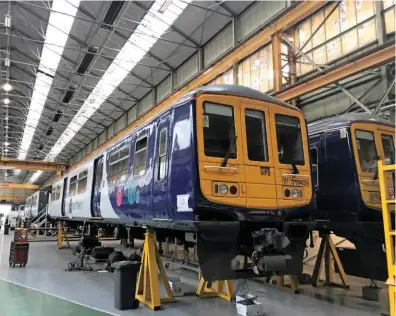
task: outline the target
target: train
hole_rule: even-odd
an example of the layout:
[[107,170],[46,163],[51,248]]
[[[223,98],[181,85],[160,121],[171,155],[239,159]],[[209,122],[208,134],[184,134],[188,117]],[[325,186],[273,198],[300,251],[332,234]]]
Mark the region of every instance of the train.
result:
[[[375,115],[360,113],[349,113],[338,116],[328,118],[308,124],[309,143],[318,212],[314,215],[320,217],[340,222],[382,222],[381,203],[377,164],[379,160],[383,160],[387,164],[394,164],[394,143],[395,125]],[[394,199],[394,186],[391,178],[387,179],[388,187],[388,192]]]
[[[315,219],[330,231],[340,237],[345,238],[354,244],[354,248],[337,248],[340,259],[347,274],[370,279],[385,281],[388,277],[384,247],[384,234],[382,214],[380,189],[378,177],[378,160],[383,160],[387,164],[395,164],[394,140],[395,124],[374,115],[361,113],[348,113],[333,117],[327,118],[308,124],[309,143],[313,177],[313,185],[315,193],[317,210],[312,213],[311,219]],[[387,194],[389,199],[395,199],[395,182],[394,175],[388,175],[386,179]],[[395,222],[394,212],[391,221]],[[366,260],[369,254],[371,260]]]
[[20,214],[26,218],[32,218],[36,216],[42,211],[43,211],[48,204],[49,200],[49,192],[44,190],[40,190],[35,192],[26,199],[26,204],[24,208],[24,214]]
[[[61,179],[53,184],[48,213],[52,218],[130,226],[136,233],[149,226],[157,231],[157,238],[164,236],[177,236],[182,240],[196,242],[201,273],[206,280],[220,280],[261,275],[286,274],[296,274],[302,272],[302,258],[310,226],[294,220],[303,218],[309,214],[315,201],[313,193],[306,121],[302,111],[295,107],[253,89],[235,85],[214,85],[202,87],[189,93],[158,113],[147,112],[144,117],[145,123],[135,127],[133,131],[115,144],[71,170]],[[244,262],[239,261],[242,255]]]

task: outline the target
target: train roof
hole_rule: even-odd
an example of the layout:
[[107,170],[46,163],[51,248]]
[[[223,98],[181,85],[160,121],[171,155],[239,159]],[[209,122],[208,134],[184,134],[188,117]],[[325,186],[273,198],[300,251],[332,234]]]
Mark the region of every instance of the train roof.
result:
[[285,102],[279,100],[269,95],[253,89],[246,87],[238,85],[222,84],[215,84],[201,87],[191,91],[183,97],[176,102],[178,103],[183,102],[189,99],[195,98],[199,93],[217,94],[228,95],[243,97],[259,100],[272,103],[290,108],[295,110],[299,109]]
[[363,113],[349,113],[327,118],[313,122],[308,124],[308,133],[313,134],[320,133],[332,129],[336,129],[345,127],[349,127],[352,123],[359,122],[370,122],[384,125],[393,127],[395,126],[393,123],[375,115]]

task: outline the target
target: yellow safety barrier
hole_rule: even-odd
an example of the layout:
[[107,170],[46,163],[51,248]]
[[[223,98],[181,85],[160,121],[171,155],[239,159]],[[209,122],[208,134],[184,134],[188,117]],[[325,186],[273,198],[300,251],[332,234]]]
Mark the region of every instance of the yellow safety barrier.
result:
[[389,286],[390,316],[395,316],[395,296],[396,276],[395,255],[394,253],[396,232],[393,230],[392,225],[391,212],[395,210],[394,207],[390,208],[391,204],[395,205],[394,187],[394,177],[392,183],[392,188],[388,188],[386,173],[392,172],[395,173],[396,165],[384,165],[382,161],[378,161],[378,170],[380,186],[383,220],[386,254],[388,273],[388,279],[385,283]]

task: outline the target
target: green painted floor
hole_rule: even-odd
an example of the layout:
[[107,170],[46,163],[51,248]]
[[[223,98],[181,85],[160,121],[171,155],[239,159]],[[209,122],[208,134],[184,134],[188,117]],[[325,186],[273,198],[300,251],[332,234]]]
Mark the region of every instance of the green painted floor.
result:
[[111,314],[102,312],[86,307],[34,290],[21,286],[2,280],[0,280],[0,316],[54,316],[52,315],[60,316],[107,316]]

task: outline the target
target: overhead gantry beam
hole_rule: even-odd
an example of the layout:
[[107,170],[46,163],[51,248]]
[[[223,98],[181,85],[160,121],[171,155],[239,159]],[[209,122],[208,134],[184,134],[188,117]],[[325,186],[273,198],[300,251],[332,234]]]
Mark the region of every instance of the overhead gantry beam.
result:
[[275,94],[275,97],[283,101],[289,101],[303,95],[324,87],[331,84],[354,75],[372,68],[375,68],[394,60],[395,56],[395,43],[392,44],[387,44],[376,47],[362,56],[358,56],[352,60],[348,60],[341,66],[336,66],[326,69],[325,73],[320,73],[314,78],[304,81],[302,81],[288,88],[282,90]]
[[9,202],[18,202],[25,201],[26,199],[26,197],[22,196],[1,196],[0,194],[0,202],[4,201]]
[[44,171],[55,171],[59,175],[63,173],[67,169],[67,165],[65,164],[51,162],[31,160],[22,160],[6,158],[2,157],[4,158],[0,158],[0,169],[19,169],[23,170]]
[[38,190],[40,187],[41,186],[33,184],[25,183],[21,184],[13,183],[0,183],[0,190],[1,188],[18,189],[27,189]]

